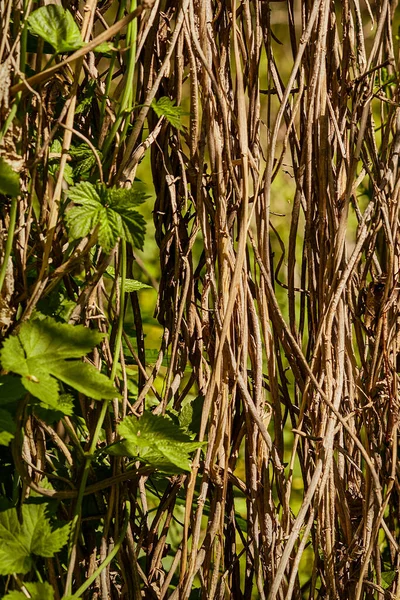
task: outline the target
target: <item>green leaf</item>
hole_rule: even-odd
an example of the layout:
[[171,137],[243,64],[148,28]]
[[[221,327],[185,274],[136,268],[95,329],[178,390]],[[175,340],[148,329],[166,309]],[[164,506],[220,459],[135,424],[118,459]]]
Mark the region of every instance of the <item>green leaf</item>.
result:
[[[24,585],[28,591],[32,600],[54,600],[54,591],[52,587],[49,583],[45,582],[24,582]],[[26,596],[23,592],[17,591],[10,591],[7,595],[3,597],[3,600],[27,600]]]
[[95,47],[94,52],[103,54],[107,56],[112,56],[112,52],[118,51],[117,50],[113,45],[111,42],[105,42]]
[[69,234],[69,239],[74,240],[86,237],[93,230],[99,219],[99,212],[98,207],[93,207],[88,204],[88,205],[74,207],[67,212],[66,218]]
[[55,409],[58,407],[59,389],[59,385],[56,379],[55,379],[48,373],[41,368],[41,365],[33,364],[29,370],[29,374],[22,378],[22,383],[26,389],[28,391],[35,397],[41,400],[46,405]]
[[110,382],[109,378],[100,372],[91,365],[86,363],[66,361],[57,363],[53,370],[53,374],[65,383],[80,392],[88,396],[98,400],[105,399],[111,399],[119,396],[115,388]]
[[190,460],[189,453],[204,445],[203,443],[193,442],[187,434],[167,417],[157,416],[150,412],[145,412],[140,419],[133,417],[127,417],[118,425],[118,432],[123,439],[112,447],[112,453],[123,454],[134,457],[138,456],[143,461],[167,473],[190,471]]
[[[75,110],[75,114],[82,113],[89,109],[95,96],[96,92],[96,84],[95,80],[91,80],[88,84],[84,92],[83,99],[81,99]],[[70,151],[71,156],[73,155],[71,151],[75,146],[71,146]],[[87,144],[82,144],[85,146],[91,151]]]
[[123,235],[122,218],[114,211],[107,208],[102,208],[99,212],[99,227],[98,238],[99,244],[103,247],[106,252],[111,250],[115,245],[119,237],[124,237]]
[[11,166],[2,158],[0,158],[0,193],[5,195],[9,195],[15,197],[19,195],[20,189],[19,174],[13,170]]
[[[52,142],[49,149],[50,155],[52,154],[56,154],[61,156],[62,150],[62,142],[58,138],[54,138]],[[50,160],[54,159],[55,157],[50,156]],[[61,157],[56,157],[59,158]]]
[[[83,143],[77,146],[72,146],[70,150],[70,154],[73,160],[73,171],[76,179],[87,179],[92,169],[96,164],[96,158],[92,150],[88,144]],[[81,107],[80,111],[76,110],[75,112],[84,112],[89,107],[92,102],[93,96],[89,96],[82,101],[78,108]],[[102,151],[96,150],[100,158],[102,158]]]
[[12,416],[9,412],[3,409],[0,409],[0,445],[8,446],[10,442],[13,438],[16,430],[16,426]]
[[200,431],[200,427],[203,407],[204,403],[204,396],[199,396],[192,400],[191,398],[187,398],[182,402],[181,409],[179,413],[179,424],[181,428],[189,433],[192,433],[198,435]]
[[94,347],[100,343],[104,337],[102,333],[91,330],[81,325],[74,326],[56,322],[51,318],[47,317],[41,321],[37,320],[30,321],[26,323],[21,327],[19,337],[26,353],[31,357],[36,357],[46,355],[48,360],[64,358],[79,358],[92,351]]
[[[125,282],[125,292],[129,293],[131,292],[138,291],[142,289],[152,289],[152,287],[137,280],[130,279],[126,279]],[[121,285],[121,278],[119,278],[119,285]]]
[[63,178],[68,184],[72,186],[74,183],[74,172],[72,167],[70,164],[66,164],[64,168]]
[[28,24],[30,29],[33,34],[37,35],[52,45],[57,53],[61,53],[73,51],[82,47],[83,43],[80,31],[70,12],[59,5],[49,4],[38,9],[32,12],[28,19]]
[[45,516],[46,504],[23,504],[22,509],[22,525],[19,521],[17,509],[13,508],[0,513],[0,575],[6,575],[14,573],[27,573],[33,566],[33,555],[45,557],[52,557],[67,543],[71,524],[69,523],[57,529],[53,529],[49,519]]
[[59,323],[47,317],[42,320],[37,319],[23,324],[20,329],[18,336],[11,336],[4,342],[0,357],[3,369],[18,374],[22,377],[22,385],[34,396],[43,402],[46,408],[62,410],[64,405],[59,403],[59,388],[58,379],[77,390],[95,399],[109,399],[119,396],[113,385],[106,376],[97,371],[93,366],[75,359],[79,359],[92,350],[104,337],[101,333],[92,331],[82,326],[73,326],[63,323]]
[[143,247],[146,223],[142,215],[135,210],[136,206],[144,202],[146,195],[141,190],[129,189],[108,188],[101,184],[94,185],[88,182],[82,182],[69,189],[69,198],[75,205],[66,212],[66,219],[70,240],[78,239],[86,236],[98,225],[98,241],[105,251],[109,252],[115,245],[119,237],[124,239],[133,245],[139,248]]
[[[141,290],[147,288],[152,290],[152,287],[137,280],[131,279],[125,279],[125,292],[128,293]],[[115,270],[112,266],[108,266],[106,270],[106,275],[110,276],[111,278],[115,280]],[[119,276],[118,281],[119,287],[121,284],[121,279]]]
[[392,570],[382,572],[381,576],[382,578],[382,587],[383,589],[387,589],[390,587],[394,580],[396,576],[396,571]]
[[60,394],[58,400],[57,405],[57,409],[52,409],[45,407],[41,404],[33,404],[33,412],[37,417],[50,425],[62,419],[66,415],[70,416],[74,414],[74,397],[70,394]]
[[160,117],[164,116],[169,122],[172,126],[177,128],[178,130],[182,130],[183,126],[181,121],[181,117],[188,114],[181,107],[175,106],[173,102],[170,98],[166,97],[162,97],[157,101],[153,99],[151,106],[159,118]]

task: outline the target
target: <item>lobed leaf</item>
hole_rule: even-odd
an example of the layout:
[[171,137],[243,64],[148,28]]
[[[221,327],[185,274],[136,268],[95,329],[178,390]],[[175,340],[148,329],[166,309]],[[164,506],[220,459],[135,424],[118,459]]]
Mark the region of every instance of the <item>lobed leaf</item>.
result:
[[142,191],[131,189],[108,188],[101,184],[94,185],[88,182],[82,182],[69,189],[69,198],[75,205],[66,212],[66,221],[71,241],[87,236],[98,225],[98,242],[107,253],[117,244],[118,238],[122,238],[138,248],[143,248],[146,225],[144,217],[136,211],[135,207],[144,202],[147,196]]
[[113,385],[106,376],[102,374],[93,366],[78,360],[93,349],[102,339],[103,335],[79,325],[75,327],[64,323],[59,323],[48,317],[41,320],[37,319],[23,324],[18,335],[9,337],[4,343],[0,353],[0,358],[3,369],[18,374],[22,377],[21,382],[27,391],[44,403],[46,408],[61,410],[66,407],[68,412],[63,414],[70,414],[68,407],[59,402],[59,386],[58,379],[80,392],[96,399],[111,399],[118,395]]
[[187,114],[180,106],[175,106],[174,102],[170,98],[166,97],[162,97],[157,100],[153,100],[151,106],[158,117],[164,116],[170,124],[179,130],[182,130],[183,126],[181,121],[181,117]]
[[132,416],[124,419],[118,426],[118,432],[123,439],[112,447],[111,452],[115,454],[137,457],[158,469],[168,473],[190,471],[191,464],[189,454],[205,444],[198,442],[193,442],[185,432],[167,417],[157,416],[150,412],[145,412],[140,419]]
[[45,516],[46,504],[22,504],[22,525],[19,521],[17,509],[13,508],[0,513],[0,575],[6,575],[14,573],[27,573],[32,567],[34,563],[34,555],[45,557],[53,557],[67,543],[71,524],[69,523],[57,529],[53,529],[49,519]]

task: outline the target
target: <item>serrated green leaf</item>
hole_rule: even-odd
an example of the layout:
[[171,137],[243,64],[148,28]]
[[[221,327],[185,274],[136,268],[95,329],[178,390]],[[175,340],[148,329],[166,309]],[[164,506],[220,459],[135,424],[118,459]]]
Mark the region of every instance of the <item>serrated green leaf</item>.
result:
[[80,31],[70,12],[59,5],[49,4],[38,9],[32,12],[28,19],[28,24],[31,32],[51,44],[58,53],[68,52],[76,50],[82,47],[83,43]]
[[[66,164],[64,168],[63,174],[63,178],[69,185],[73,185],[74,183],[74,172],[71,165],[70,164]],[[51,161],[48,168],[49,174],[53,176],[55,179],[58,177],[59,169],[59,163],[54,161]]]
[[36,320],[30,321],[24,324],[21,328],[18,336],[27,355],[32,358],[39,356],[43,358],[45,354],[47,360],[65,358],[79,358],[92,351],[94,347],[100,343],[105,336],[99,332],[91,330],[81,325],[73,326],[63,323],[59,323],[51,318],[47,317],[40,321]]
[[[47,582],[24,582],[24,585],[28,591],[32,600],[54,600],[54,591],[51,585]],[[26,596],[23,592],[17,591],[10,591],[7,595],[3,597],[3,600],[26,600]]]
[[[3,347],[0,353],[2,368],[7,371],[13,371],[21,375],[30,375],[26,363],[24,350],[18,336],[11,336],[3,343]],[[18,368],[18,371],[14,369],[14,367]]]
[[71,186],[74,184],[74,171],[71,165],[67,163],[64,167],[63,177],[66,182]]
[[[125,279],[125,292],[128,293],[141,290],[147,288],[152,290],[152,287],[137,280],[131,279]],[[113,279],[115,279],[115,270],[112,266],[108,266],[106,270],[106,274],[110,276]],[[118,281],[119,287],[121,284],[121,279],[119,276]]]
[[29,392],[35,397],[41,400],[46,405],[52,408],[57,408],[58,404],[59,390],[59,385],[56,379],[55,379],[47,372],[42,369],[40,363],[38,367],[37,360],[33,365],[29,365],[30,374],[22,376],[22,383],[28,392]]
[[70,239],[78,239],[87,235],[98,225],[98,241],[107,253],[114,247],[119,237],[124,239],[133,245],[139,248],[143,247],[146,223],[142,215],[133,208],[143,202],[146,197],[142,191],[113,188],[109,189],[104,185],[100,184],[94,185],[88,182],[81,182],[69,190],[69,198],[76,205],[67,211],[66,218]]
[[[74,165],[74,173],[76,178],[80,178],[88,176],[90,172],[96,163],[96,157],[92,154]],[[101,153],[99,153],[100,159],[101,157]]]
[[[91,156],[93,156],[93,153],[89,145],[85,143],[82,143],[76,146],[74,144],[70,149],[70,153],[71,157],[75,160],[83,160]],[[87,100],[87,98],[84,99]]]
[[130,210],[125,212],[121,211],[123,232],[121,236],[123,238],[131,244],[139,249],[143,250],[144,240],[146,228],[146,222],[143,216],[135,210]]
[[54,556],[67,542],[71,524],[69,523],[57,529],[53,529],[49,519],[45,516],[46,504],[23,504],[22,509],[22,525],[18,519],[17,509],[13,508],[0,513],[0,575],[6,575],[14,573],[27,573],[33,565],[33,555],[48,557]]
[[2,158],[0,158],[0,193],[5,195],[9,195],[15,197],[19,195],[20,191],[20,187],[19,174],[13,170],[11,166]]
[[91,206],[97,208],[97,204],[102,204],[100,196],[97,188],[92,184],[88,182],[82,182],[69,189],[68,194],[69,198],[75,203],[79,205],[84,205]]
[[53,528],[49,519],[45,517],[46,504],[31,504],[23,506],[22,512],[23,516],[23,525],[27,533],[31,535],[30,553],[44,557],[52,557],[67,543],[70,531],[71,523],[68,523],[61,527]]
[[111,188],[108,190],[110,199],[112,205],[118,212],[123,211],[129,211],[133,207],[138,206],[144,203],[148,196],[143,190],[131,188],[132,189],[120,188]]
[[[73,160],[73,170],[75,178],[81,180],[86,178],[89,176],[90,172],[96,163],[96,158],[92,150],[89,145],[85,143],[82,143],[77,146],[71,146],[70,153]],[[79,106],[82,107],[80,111],[76,110],[76,112],[82,112],[91,104],[94,94],[94,89],[82,102]],[[97,149],[98,156],[102,159],[102,152]]]
[[167,417],[157,416],[150,412],[145,412],[140,419],[133,417],[127,417],[118,425],[118,432],[123,439],[116,448],[116,452],[125,451],[131,456],[139,456],[141,460],[166,472],[175,472],[190,471],[190,460],[189,453],[204,445],[198,442],[192,442],[187,434]]
[[89,206],[77,206],[67,210],[66,219],[70,240],[74,240],[86,237],[94,228],[97,224],[99,211],[97,207],[94,208]]
[[[91,105],[93,98],[95,98],[96,88],[96,82],[92,79],[88,84],[84,93],[83,100],[82,98],[75,110],[75,114],[84,113]],[[73,150],[74,146],[71,146],[70,151],[71,156],[73,156]],[[79,144],[85,146],[90,147],[85,143],[83,144]]]
[[50,153],[56,154],[60,154],[61,156],[62,150],[62,142],[58,139],[57,138],[53,140],[50,146]]
[[111,250],[115,245],[120,235],[122,238],[122,219],[117,213],[109,208],[103,208],[99,213],[99,232],[98,234],[99,244],[107,251]]
[[[128,293],[141,290],[142,289],[152,289],[152,287],[137,280],[130,279],[126,279],[125,282],[125,292]],[[119,278],[119,286],[121,283],[121,278]]]
[[59,404],[59,390],[58,379],[85,394],[96,399],[110,399],[118,395],[112,383],[92,366],[75,359],[79,359],[92,350],[103,338],[102,334],[90,330],[82,326],[73,326],[57,322],[47,316],[42,320],[37,319],[23,324],[18,335],[9,337],[4,343],[0,355],[2,366],[5,370],[19,374],[22,378],[22,384],[32,395],[40,400],[49,408],[61,410],[63,406]]
[[8,446],[10,442],[13,438],[16,430],[16,426],[13,418],[11,414],[7,411],[3,409],[0,409],[0,445]]
[[181,130],[183,126],[181,121],[181,117],[187,114],[181,107],[175,106],[174,102],[170,98],[166,97],[161,97],[158,101],[154,100],[151,105],[158,117],[164,116],[169,122],[169,123],[175,127],[179,130]]
[[65,415],[69,416],[73,415],[74,411],[74,397],[70,394],[60,394],[57,401],[57,408],[53,409],[49,408],[49,406],[40,403],[36,404],[33,404],[33,410],[35,415],[40,419],[48,424],[52,424],[56,422],[61,420]]

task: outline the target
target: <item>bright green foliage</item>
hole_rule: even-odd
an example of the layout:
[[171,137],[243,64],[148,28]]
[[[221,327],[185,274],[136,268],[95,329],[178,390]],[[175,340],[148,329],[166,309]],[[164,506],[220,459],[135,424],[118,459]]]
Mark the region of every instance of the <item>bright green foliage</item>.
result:
[[80,31],[73,18],[72,14],[61,6],[53,4],[49,4],[38,9],[32,12],[28,19],[28,24],[32,33],[39,36],[52,45],[57,53],[61,53],[73,51],[82,47],[83,43]]
[[69,190],[69,198],[76,205],[67,211],[66,218],[70,239],[75,240],[86,236],[98,226],[98,241],[105,251],[109,252],[115,245],[118,239],[121,238],[142,250],[143,247],[146,223],[142,215],[134,208],[143,203],[147,197],[144,192],[134,189],[107,188],[105,185],[99,184],[94,185],[88,182],[82,182]]
[[116,50],[111,42],[106,42],[99,44],[94,50],[95,54],[96,53],[102,54],[106,56],[111,56],[113,51],[115,52]]
[[3,409],[0,409],[0,445],[5,445],[6,447],[13,438],[16,428],[12,415],[7,411]]
[[17,509],[13,508],[0,513],[0,575],[6,575],[14,573],[27,573],[32,567],[34,563],[34,556],[53,557],[67,542],[70,529],[70,523],[54,530],[45,514],[46,504],[23,504],[22,509],[22,525],[19,521]]
[[189,113],[183,111],[182,107],[175,106],[173,102],[170,98],[166,97],[162,97],[157,101],[153,99],[151,106],[159,118],[160,117],[164,116],[170,124],[179,130],[182,130],[183,126],[181,121],[181,117]]
[[168,417],[157,416],[150,412],[145,412],[140,419],[132,416],[126,418],[118,425],[118,432],[123,439],[108,449],[110,453],[118,455],[137,457],[144,462],[153,466],[160,471],[170,473],[189,471],[191,467],[189,454],[205,444],[198,442],[192,442],[188,435],[172,421]]
[[9,337],[4,343],[0,355],[0,359],[4,370],[19,374],[22,378],[22,383],[26,390],[45,404],[47,408],[59,409],[64,405],[59,403],[59,388],[58,379],[82,393],[95,399],[110,399],[118,395],[114,387],[108,378],[92,366],[78,360],[93,349],[103,338],[102,334],[90,330],[82,326],[73,326],[57,322],[49,317],[42,320],[33,320],[22,325],[18,335]]
[[[39,582],[24,582],[24,585],[28,591],[32,600],[54,600],[54,591],[50,584],[46,582],[41,583]],[[26,595],[22,592],[18,591],[10,591],[7,595],[3,597],[3,600],[25,600],[27,599]]]
[[[73,169],[74,175],[77,179],[84,180],[88,179],[91,170],[96,163],[96,158],[91,148],[86,143],[82,143],[77,146],[71,146],[70,153],[73,160]],[[84,112],[87,107],[92,101],[92,97],[89,96],[80,104],[81,110],[75,112]],[[102,154],[100,150],[96,150],[100,159],[102,158]]]
[[381,575],[382,576],[382,580],[381,584],[383,589],[388,589],[392,584],[396,577],[396,571],[391,570],[389,571],[383,571]]
[[3,158],[0,158],[0,193],[2,194],[9,195],[15,197],[19,195],[20,191],[19,175],[12,168]]
[[[137,280],[131,279],[126,279],[124,288],[127,293],[138,291],[142,289],[148,288],[152,287]],[[115,269],[110,266],[106,270],[106,275],[109,275],[113,279],[115,279]],[[121,285],[121,279],[119,276],[118,280],[118,284]]]

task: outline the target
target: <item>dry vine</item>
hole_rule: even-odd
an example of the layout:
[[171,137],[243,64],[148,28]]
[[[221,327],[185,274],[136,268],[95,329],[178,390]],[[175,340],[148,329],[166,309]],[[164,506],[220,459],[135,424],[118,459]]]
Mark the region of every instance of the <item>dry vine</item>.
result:
[[[18,82],[18,47],[8,18],[20,12],[11,0],[1,0],[1,61],[13,74],[15,86],[3,91],[2,123],[10,112],[3,98],[20,94],[20,107],[32,107],[6,131],[0,154],[20,154],[33,182],[20,197],[14,248],[14,275],[9,274],[0,301],[4,334],[26,319],[62,280],[75,307],[69,319],[112,334],[92,360],[99,368],[103,360],[111,373],[118,318],[104,289],[103,274],[111,260],[118,269],[121,251],[92,258],[93,239],[85,238],[70,256],[64,256],[65,228],[59,214],[69,150],[74,133],[94,143],[105,182],[130,188],[145,152],[151,152],[151,167],[156,199],[153,214],[160,259],[159,293],[155,315],[164,330],[157,362],[148,368],[139,295],[133,291],[128,297],[136,331],[135,346],[125,337],[137,365],[137,397],[128,403],[126,368],[122,359],[118,382],[125,401],[113,403],[104,425],[106,442],[115,440],[117,421],[127,414],[142,414],[150,397],[155,414],[164,414],[169,407],[179,412],[186,397],[204,398],[199,437],[208,444],[194,455],[191,473],[154,481],[145,466],[129,472],[122,458],[113,456],[107,477],[93,470],[86,491],[104,511],[101,541],[85,521],[66,579],[81,584],[107,556],[119,534],[123,503],[128,497],[135,508],[116,562],[103,571],[87,598],[251,599],[369,599],[400,598],[398,423],[399,284],[400,126],[398,43],[393,38],[397,0],[379,2],[288,0],[159,0],[138,7],[98,41],[122,34],[131,19],[137,19],[134,108],[118,117],[129,65],[120,55],[114,95],[104,97],[108,71],[92,51],[91,38],[107,28],[107,4],[89,0],[81,13],[77,2],[68,3],[89,46],[40,75]],[[31,417],[24,426],[23,458],[14,457],[20,476],[37,492],[60,499],[63,513],[70,514],[81,474],[75,471],[71,489],[60,480],[50,492],[39,485],[43,474],[52,470],[46,462],[55,445],[66,462],[83,450],[75,424],[67,418],[68,436]],[[154,98],[168,97],[188,108],[187,127],[179,131],[149,108]],[[57,135],[62,135],[63,149],[55,179],[47,177],[50,142]],[[100,410],[90,399],[80,397],[82,416],[92,436]],[[61,564],[55,558],[45,560],[58,599],[66,578]],[[85,119],[74,111],[89,83],[96,89]],[[85,281],[79,286],[72,276],[78,264],[85,267]],[[105,152],[108,132],[116,123],[118,134]],[[61,112],[54,108],[59,93],[66,95]],[[128,269],[132,269],[136,253],[128,246]],[[8,228],[8,211],[2,210],[2,231]],[[40,216],[35,212],[32,189],[41,204]],[[34,145],[30,139],[33,124],[38,134]]]

